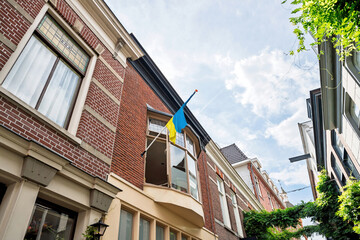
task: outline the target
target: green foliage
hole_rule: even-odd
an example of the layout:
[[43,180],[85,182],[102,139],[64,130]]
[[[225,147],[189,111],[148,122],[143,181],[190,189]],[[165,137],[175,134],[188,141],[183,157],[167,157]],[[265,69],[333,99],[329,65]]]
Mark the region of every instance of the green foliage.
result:
[[355,180],[356,179],[351,179],[347,184],[343,193],[339,198],[340,206],[339,205],[339,210],[337,211],[337,215],[343,218],[344,221],[353,223],[354,225],[353,230],[358,234],[360,234],[360,205],[359,207],[360,199],[360,182]]
[[[325,171],[322,171],[317,188],[319,195],[318,199],[314,202],[302,203],[293,207],[285,209],[280,209],[270,212],[263,210],[259,212],[255,211],[244,212],[244,222],[245,230],[248,236],[255,236],[259,239],[270,240],[285,240],[293,238],[300,238],[301,235],[310,236],[314,233],[318,233],[329,238],[337,239],[338,240],[359,239],[358,235],[351,229],[353,225],[343,220],[341,216],[336,215],[340,204],[338,200],[339,194],[333,181],[329,179]],[[299,219],[309,217],[314,221],[318,222],[318,225],[312,226],[299,227]],[[359,206],[360,201],[357,198],[352,206]],[[358,211],[352,218],[359,216]],[[360,191],[359,187],[356,191]],[[343,208],[349,209],[347,206]],[[360,199],[360,193],[358,196]]]
[[86,233],[81,234],[83,235],[83,238],[84,236],[86,240],[95,240],[94,235],[95,232],[96,234],[96,228],[92,226],[88,226],[85,232]]
[[[294,0],[290,3],[296,6],[296,9],[291,12],[296,16],[290,18],[290,22],[295,26],[294,33],[297,37],[299,41],[298,52],[305,50],[304,39],[305,41],[305,33],[310,32],[318,40],[312,45],[319,45],[324,41],[330,40],[334,43],[334,47],[341,46],[340,51],[338,48],[337,52],[340,56],[342,60],[347,56],[351,55],[352,50],[360,51],[360,32],[358,26],[359,26],[360,6],[360,0]],[[285,0],[282,3],[288,2]]]

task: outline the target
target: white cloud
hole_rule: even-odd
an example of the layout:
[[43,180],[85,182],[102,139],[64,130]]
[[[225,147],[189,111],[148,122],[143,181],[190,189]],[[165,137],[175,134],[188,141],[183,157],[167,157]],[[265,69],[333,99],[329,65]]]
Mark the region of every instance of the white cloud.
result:
[[265,137],[269,138],[270,137],[274,138],[279,146],[292,147],[300,151],[304,150],[303,149],[301,143],[300,134],[297,125],[300,121],[306,118],[307,114],[305,108],[305,102],[303,98],[300,98],[289,105],[294,107],[298,110],[294,114],[289,117],[284,119],[278,124],[272,124],[266,129],[265,133]]
[[309,179],[307,171],[306,163],[297,163],[295,164],[288,164],[280,171],[274,171],[270,173],[270,177],[273,179],[279,180],[285,184],[287,185],[291,185],[300,184],[308,186],[309,184]]
[[290,108],[293,100],[301,96],[304,100],[304,95],[315,85],[312,83],[317,76],[316,71],[303,70],[295,66],[291,59],[280,50],[270,50],[266,48],[256,55],[238,61],[234,64],[233,75],[234,77],[226,81],[226,85],[227,89],[232,90],[237,102],[242,104],[251,106],[253,113],[263,117],[269,117],[286,113],[293,113],[295,110]]

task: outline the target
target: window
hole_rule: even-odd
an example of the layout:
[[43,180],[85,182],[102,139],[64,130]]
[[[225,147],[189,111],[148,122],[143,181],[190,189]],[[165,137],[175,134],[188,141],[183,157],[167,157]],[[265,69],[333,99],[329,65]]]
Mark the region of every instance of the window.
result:
[[356,178],[356,179],[360,179],[360,176],[356,168],[353,163],[353,162],[348,153],[344,147],[337,134],[333,129],[331,133],[331,138],[333,147],[341,162],[347,174]]
[[156,240],[164,240],[165,235],[164,234],[164,230],[165,232],[164,228],[158,225],[156,227]]
[[360,111],[359,106],[357,106],[350,96],[346,92],[346,115],[350,123],[358,134],[359,134],[360,124]]
[[[168,140],[168,136],[166,135],[167,129],[163,129],[164,135],[162,133],[147,151],[146,160],[145,175],[146,183],[170,187],[185,193],[189,193],[194,199],[199,200],[198,183],[198,170],[195,152],[195,145],[188,133],[189,132],[177,133],[176,138],[176,144],[174,144]],[[166,124],[165,121],[149,118],[147,141],[147,146],[151,143],[156,135],[162,130]]]
[[233,192],[231,192],[231,196],[233,208],[235,216],[235,218],[237,229],[238,234],[242,237],[243,237],[242,227],[240,219],[239,211],[237,205],[236,194]]
[[0,206],[1,204],[1,203],[7,189],[7,186],[5,184],[1,183],[0,184]]
[[149,240],[150,234],[150,222],[142,218],[140,218],[139,231],[139,240]]
[[130,213],[122,209],[120,215],[120,221],[119,236],[119,240],[132,240],[132,234],[133,218],[133,214]]
[[34,240],[55,240],[60,239],[69,240],[73,238],[75,226],[77,215],[77,213],[54,204],[40,199],[38,199],[34,207],[33,213],[28,227],[25,235],[25,239]]
[[334,171],[337,178],[342,185],[342,186],[346,184],[346,180],[342,173],[342,172],[333,154],[331,154],[331,167],[333,168],[333,172]]
[[170,240],[177,240],[177,233],[172,230],[170,230]]
[[186,236],[182,235],[181,238],[181,240],[188,240],[190,239]]
[[45,16],[30,39],[5,79],[3,85],[3,87],[23,101],[59,125],[66,128],[68,124],[75,99],[81,80],[85,73],[89,58],[81,48],[66,34],[62,28],[58,26],[50,16],[46,15]]
[[271,196],[269,192],[267,192],[268,199],[272,210],[274,210],[273,204],[272,201]]
[[226,198],[224,187],[224,183],[223,180],[218,177],[217,178],[217,182],[219,194],[220,204],[221,209],[223,218],[224,225],[230,228],[230,221],[228,208]]
[[261,189],[260,188],[258,178],[255,176],[254,175],[255,183],[256,190],[260,197],[262,197]]

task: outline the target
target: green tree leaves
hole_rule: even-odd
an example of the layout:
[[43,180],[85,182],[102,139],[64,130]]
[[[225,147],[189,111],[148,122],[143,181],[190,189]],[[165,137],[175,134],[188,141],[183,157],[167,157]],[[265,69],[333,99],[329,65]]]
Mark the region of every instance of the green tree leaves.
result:
[[[341,46],[341,48],[338,52],[341,60],[350,55],[355,50],[360,52],[360,33],[359,29],[360,9],[360,0],[295,0],[290,3],[297,7],[291,13],[297,16],[290,18],[290,22],[296,26],[294,32],[299,41],[297,52],[305,50],[304,40],[305,33],[311,32],[316,39],[312,45],[320,45],[321,42],[329,40],[333,42],[335,47]],[[286,0],[282,2],[282,5],[288,1]]]
[[[244,212],[244,220],[245,230],[248,236],[255,236],[259,239],[268,240],[280,240],[284,239],[298,238],[303,235],[310,236],[314,233],[318,233],[329,238],[340,240],[354,240],[360,238],[355,232],[360,229],[360,185],[351,184],[346,190],[348,193],[342,195],[339,201],[339,194],[335,185],[335,182],[328,177],[325,171],[322,171],[317,188],[319,195],[318,199],[314,202],[302,203],[293,207],[285,209],[279,209],[269,212],[263,210],[259,212],[254,211]],[[311,226],[299,227],[299,219],[309,217],[314,221],[319,225]],[[355,218],[359,222],[354,222]],[[353,232],[354,223],[355,227]]]

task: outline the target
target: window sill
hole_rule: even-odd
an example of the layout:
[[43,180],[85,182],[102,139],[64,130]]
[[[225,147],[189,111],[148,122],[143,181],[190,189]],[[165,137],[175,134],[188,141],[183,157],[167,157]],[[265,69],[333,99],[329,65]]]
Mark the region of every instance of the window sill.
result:
[[38,120],[50,127],[57,132],[68,139],[72,142],[78,145],[82,144],[82,140],[69,132],[65,129],[61,127],[36,110],[25,103],[17,97],[11,93],[1,86],[0,87],[0,96],[2,96],[13,103],[20,108],[33,116]]

